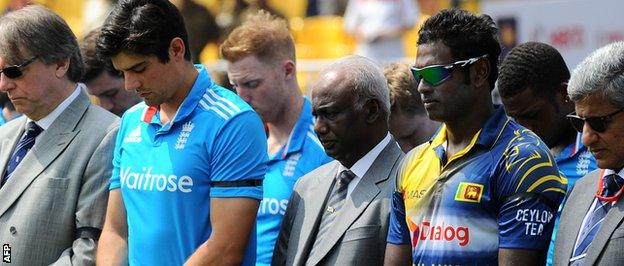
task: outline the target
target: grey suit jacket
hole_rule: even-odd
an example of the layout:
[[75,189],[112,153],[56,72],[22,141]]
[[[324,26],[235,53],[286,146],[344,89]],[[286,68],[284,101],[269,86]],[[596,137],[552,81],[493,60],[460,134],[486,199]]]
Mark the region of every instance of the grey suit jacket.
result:
[[[580,231],[583,220],[593,201],[597,188],[600,170],[596,170],[588,174],[584,177],[578,180],[563,208],[560,225],[558,229],[555,245],[555,252],[553,262],[554,265],[569,265],[569,261],[572,255],[577,236]],[[624,226],[622,222],[624,218],[624,199],[621,199],[611,208],[589,247],[584,261],[584,265],[624,265]]]
[[[0,244],[11,245],[11,265],[87,265],[94,264],[96,241],[103,224],[108,196],[108,181],[111,175],[113,150],[119,119],[103,109],[90,103],[86,94],[83,90],[80,95],[67,107],[48,129],[39,134],[34,145],[15,170],[12,175],[0,189]],[[8,160],[24,130],[27,118],[21,117],[0,127],[0,173],[4,173]]]
[[325,199],[330,192],[333,179],[340,165],[339,161],[332,161],[316,169],[302,177],[296,184],[284,217],[274,252],[272,265],[319,265],[383,265],[390,208],[391,193],[394,186],[392,176],[396,175],[403,153],[394,139],[385,147],[347,199],[339,214],[334,220],[334,224],[323,240],[320,252],[315,252],[315,256],[307,258],[315,239],[316,231],[321,217]]

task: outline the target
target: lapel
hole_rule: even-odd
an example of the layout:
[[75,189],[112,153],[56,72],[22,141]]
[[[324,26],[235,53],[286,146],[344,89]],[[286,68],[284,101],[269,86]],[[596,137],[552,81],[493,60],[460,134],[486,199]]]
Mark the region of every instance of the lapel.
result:
[[[76,126],[86,111],[90,101],[83,90],[80,95],[64,110],[48,129],[41,133],[34,146],[27,154],[15,170],[12,178],[7,181],[0,191],[0,196],[3,200],[0,203],[0,216],[4,214],[9,207],[14,203],[36,178],[45,169],[63,152],[80,130],[75,130]],[[60,171],[67,169],[57,169]],[[22,124],[22,132],[24,126]],[[4,156],[4,152],[1,156]]]
[[[574,197],[570,197],[564,208],[567,213],[568,209],[570,214],[566,213],[565,220],[561,219],[560,227],[557,236],[558,238],[566,236],[567,240],[562,242],[563,246],[562,251],[565,256],[568,260],[572,257],[573,251],[576,244],[576,240],[580,232],[583,220],[593,202],[599,176],[598,175],[599,171],[594,171],[577,182],[573,192]],[[585,178],[588,181],[585,185]],[[587,257],[584,261],[587,262]]]
[[0,145],[0,178],[3,178],[5,170],[9,160],[14,148],[23,134],[25,129],[26,123],[26,117],[21,117],[23,118],[18,118],[19,122],[16,121],[16,125],[6,129],[9,132],[15,132],[7,138],[2,140],[2,142]]
[[[312,235],[315,231],[316,226],[319,224],[321,216],[321,212],[327,198],[321,198],[320,195],[328,195],[330,192],[331,186],[333,182],[333,177],[337,174],[340,164],[339,162],[334,160],[327,168],[326,170],[314,176],[314,180],[309,187],[300,193],[305,193],[306,197],[302,199],[304,217],[301,226],[300,235],[299,239],[304,240],[303,246],[300,245],[301,248],[290,248],[288,249],[298,254],[296,258],[304,258],[307,256],[306,252],[310,250],[313,244],[315,239]],[[305,260],[294,263],[298,265],[305,265]]]
[[390,178],[390,173],[401,153],[398,144],[392,139],[386,146],[378,156],[347,199],[340,212],[333,222],[332,226],[326,234],[321,245],[319,252],[315,252],[317,256],[309,258],[309,262],[314,265],[318,264],[333,248],[336,244],[355,221],[367,208],[372,201],[379,195],[385,184],[380,184]]
[[[614,231],[620,224],[624,217],[624,200],[620,199],[615,204],[609,211],[602,224],[599,230],[596,234],[589,247],[587,253],[584,263],[586,265],[594,265],[596,261],[604,249],[606,244],[609,240]],[[599,177],[595,177],[596,180],[601,177],[597,176]],[[596,189],[596,186],[594,186],[594,193]],[[592,197],[595,194],[591,193]]]

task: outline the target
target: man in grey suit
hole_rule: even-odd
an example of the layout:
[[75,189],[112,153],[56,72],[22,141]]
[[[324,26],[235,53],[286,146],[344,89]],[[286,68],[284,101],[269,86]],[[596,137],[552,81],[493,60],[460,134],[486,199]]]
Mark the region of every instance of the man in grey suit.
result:
[[29,6],[0,17],[0,91],[6,92],[17,110],[25,115],[0,127],[0,176],[2,183],[0,190],[0,241],[4,250],[3,262],[18,265],[94,265],[96,245],[103,223],[108,193],[107,183],[111,170],[112,151],[117,129],[118,119],[112,114],[90,103],[83,84],[77,83],[83,73],[83,66],[76,38],[62,18],[42,6]]
[[383,262],[389,215],[390,195],[393,187],[390,176],[394,176],[403,153],[388,131],[388,121],[390,106],[387,85],[382,71],[372,60],[359,56],[350,56],[339,60],[320,73],[320,79],[312,90],[313,114],[316,118],[314,129],[328,154],[336,160],[322,166],[302,177],[297,183],[288,205],[274,252],[272,265],[379,265]]
[[624,49],[624,42],[618,42],[606,46],[594,52],[583,61],[573,72],[568,87],[568,94],[575,104],[576,113],[567,116],[576,130],[583,133],[582,143],[589,148],[595,157],[599,168],[578,180],[569,197],[562,212],[561,221],[555,245],[554,265],[624,265],[624,225],[624,202],[620,198],[622,194],[624,181],[624,120]]

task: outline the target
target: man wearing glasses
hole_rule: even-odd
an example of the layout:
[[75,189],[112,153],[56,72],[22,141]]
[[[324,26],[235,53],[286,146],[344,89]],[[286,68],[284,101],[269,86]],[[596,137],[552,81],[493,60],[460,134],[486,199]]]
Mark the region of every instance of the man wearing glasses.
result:
[[77,41],[67,24],[56,14],[42,6],[29,6],[9,13],[0,19],[0,90],[7,93],[16,110],[25,115],[0,127],[0,241],[4,245],[4,262],[19,265],[94,265],[96,245],[103,225],[106,206],[108,178],[113,168],[110,164],[118,125],[118,117],[90,103],[83,84],[78,83],[84,72]]
[[417,147],[407,154],[397,175],[396,190],[393,195],[391,217],[385,261],[386,265],[406,265],[412,263],[418,265],[538,265],[544,263],[556,211],[565,194],[566,186],[545,144],[534,134],[507,117],[502,107],[493,105],[490,94],[497,76],[497,60],[500,53],[500,46],[496,37],[498,30],[488,15],[476,16],[462,10],[450,9],[428,18],[419,33],[418,54],[412,71],[418,83],[418,89],[430,119],[444,123],[431,141]]
[[[570,73],[562,56],[555,48],[545,43],[529,42],[514,47],[508,54],[501,66],[498,82],[498,89],[507,114],[519,123],[534,132],[543,140],[553,154],[558,167],[568,180],[568,193],[577,180],[596,168],[596,162],[588,148],[582,144],[582,134],[574,129],[565,116],[574,111],[574,103],[569,100],[567,92],[567,82],[570,77]],[[558,212],[548,253],[548,265],[552,265],[552,258],[554,254],[554,242],[561,212]]]
[[410,66],[405,63],[392,63],[384,67],[384,74],[387,80],[391,105],[391,112],[389,120],[390,130],[404,152],[408,152],[415,147],[429,140],[439,127],[439,123],[429,119],[420,98],[417,88],[416,82],[410,70]]
[[624,260],[623,245],[624,227],[622,223],[624,216],[624,203],[620,199],[623,190],[624,178],[624,109],[624,42],[618,42],[599,49],[586,58],[573,72],[568,87],[568,93],[575,106],[576,114],[568,115],[569,120],[577,131],[583,134],[582,143],[589,148],[595,157],[599,168],[579,180],[571,192],[563,209],[555,247],[554,265],[621,265]]

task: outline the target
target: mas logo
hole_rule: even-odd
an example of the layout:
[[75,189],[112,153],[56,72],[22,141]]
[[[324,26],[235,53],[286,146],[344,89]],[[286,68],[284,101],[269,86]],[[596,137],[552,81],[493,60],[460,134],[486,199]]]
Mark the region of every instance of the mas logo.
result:
[[479,203],[483,194],[484,186],[481,184],[465,182],[460,182],[454,199],[457,201],[469,202],[474,203]]

